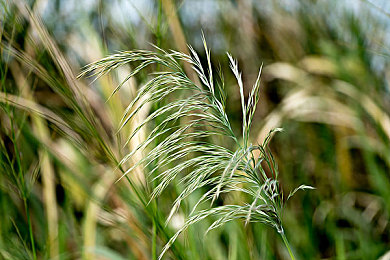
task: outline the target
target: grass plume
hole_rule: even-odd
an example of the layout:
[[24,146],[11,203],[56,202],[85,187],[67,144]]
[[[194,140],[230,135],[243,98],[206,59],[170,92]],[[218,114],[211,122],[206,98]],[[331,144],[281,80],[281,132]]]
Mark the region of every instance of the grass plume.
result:
[[[145,169],[153,164],[150,174],[157,184],[151,194],[151,201],[157,197],[176,179],[185,186],[183,190],[177,197],[167,219],[167,223],[177,211],[185,198],[198,189],[205,191],[192,209],[185,223],[169,241],[162,250],[159,259],[163,256],[180,234],[191,225],[211,216],[217,219],[209,226],[208,231],[216,228],[232,220],[241,219],[247,222],[260,222],[274,227],[283,238],[292,259],[295,259],[284,234],[282,223],[282,213],[285,201],[278,179],[278,167],[268,147],[273,133],[281,131],[281,128],[272,129],[261,144],[250,144],[250,131],[259,98],[261,69],[247,99],[245,98],[242,77],[236,61],[229,53],[230,67],[236,79],[239,88],[242,112],[242,137],[238,136],[233,129],[226,112],[226,97],[222,75],[217,81],[213,74],[209,50],[203,37],[204,48],[206,52],[207,66],[203,66],[199,56],[193,48],[189,47],[191,55],[175,51],[168,52],[156,47],[157,51],[148,51],[144,50],[119,52],[87,66],[79,76],[86,75],[100,77],[125,64],[135,65],[133,71],[115,89],[114,94],[132,77],[147,66],[157,64],[162,68],[161,72],[150,73],[150,80],[140,88],[135,98],[131,101],[122,118],[119,130],[131,122],[135,115],[148,103],[170,100],[154,111],[138,126],[128,138],[128,143],[140,129],[149,125],[153,126],[147,138],[121,160],[120,165],[124,165],[137,153],[142,152],[147,155],[126,170],[122,177],[132,172],[137,167],[142,165]],[[242,192],[249,198],[249,202],[215,207],[214,203],[221,195],[233,192]],[[201,85],[194,83],[182,68],[181,63],[189,63],[200,79]],[[211,207],[198,211],[198,207],[207,201],[211,202]],[[302,185],[288,195],[288,200],[298,189],[312,189],[311,186]],[[152,146],[157,139],[158,145]],[[217,143],[215,136],[220,136]],[[153,125],[154,120],[159,123]]]

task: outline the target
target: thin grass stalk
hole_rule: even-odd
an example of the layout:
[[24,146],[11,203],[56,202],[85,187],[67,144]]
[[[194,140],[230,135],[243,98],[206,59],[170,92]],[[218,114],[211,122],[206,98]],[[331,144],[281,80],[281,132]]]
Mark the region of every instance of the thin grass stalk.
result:
[[28,206],[27,199],[26,197],[23,197],[23,201],[26,214],[28,224],[29,234],[31,245],[32,252],[33,258],[35,260],[37,259],[37,255],[36,252],[34,236],[30,214],[30,211]]
[[[162,1],[164,0],[157,0],[158,8],[157,25],[155,33],[156,39],[156,46],[161,49],[162,39],[161,27],[162,23]],[[157,229],[156,222],[153,218],[152,225],[152,258],[153,260],[157,260]],[[152,203],[155,211],[157,212],[157,200],[156,200]],[[160,71],[160,64],[158,64],[156,69],[159,73]],[[154,190],[155,186],[154,181],[153,183],[152,181],[153,188]],[[156,109],[157,104],[156,102],[155,107]],[[157,125],[160,123],[158,121]]]
[[290,245],[286,236],[283,230],[280,232],[278,233],[280,234],[285,245],[292,260],[295,260],[295,258]]
[[[47,220],[48,235],[47,242],[49,250],[49,254],[52,259],[58,256],[58,216],[56,203],[55,182],[55,178],[54,169],[47,152],[44,147],[40,147],[38,151],[38,156],[41,163],[41,171],[43,188],[42,190]],[[11,63],[10,70],[16,80],[16,84],[18,88],[20,95],[33,102],[34,102],[32,91],[27,79],[31,72],[28,72],[27,78],[22,72],[17,63]],[[34,133],[42,140],[46,142],[49,140],[49,131],[43,118],[35,114],[32,114],[32,125]]]
[[[12,168],[12,172],[14,173],[14,177],[22,199],[27,220],[28,229],[31,246],[32,254],[33,259],[36,260],[37,258],[35,241],[34,236],[33,229],[28,201],[29,191],[26,183],[22,165],[21,162],[19,150],[17,144],[17,139],[18,135],[15,132],[15,121],[12,119],[15,118],[14,114],[14,110],[10,110],[10,107],[8,107],[7,112],[10,119],[11,124],[10,129],[11,127],[11,142],[12,142],[17,164],[17,169],[18,173],[14,170],[13,163],[10,159],[10,164]],[[5,104],[8,106],[8,103]]]
[[157,229],[156,222],[153,218],[152,229],[152,259],[155,260],[157,259]]
[[[158,213],[157,215],[157,211],[153,211],[147,202],[142,194],[136,186],[130,179],[126,174],[125,178],[136,195],[144,207],[145,210],[148,215],[156,225],[156,229],[160,231],[164,236],[164,240],[169,240],[169,236],[166,232],[165,226],[161,223],[163,223],[160,219]],[[174,246],[172,249],[175,255],[179,259],[183,259],[185,258],[181,256],[183,252]],[[124,170],[120,167],[121,172],[124,173]]]

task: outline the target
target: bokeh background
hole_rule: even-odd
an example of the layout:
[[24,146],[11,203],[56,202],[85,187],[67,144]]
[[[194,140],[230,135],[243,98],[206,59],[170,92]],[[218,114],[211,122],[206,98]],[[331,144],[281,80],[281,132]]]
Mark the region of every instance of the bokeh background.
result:
[[[114,183],[121,176],[116,166],[121,157],[137,145],[135,141],[123,147],[131,126],[118,134],[117,130],[122,114],[137,90],[148,79],[147,70],[131,80],[107,102],[109,96],[116,86],[131,70],[131,66],[125,66],[95,81],[90,78],[76,78],[83,66],[120,50],[153,49],[153,45],[188,53],[188,43],[205,59],[202,40],[202,31],[211,50],[213,67],[223,70],[228,96],[228,114],[233,126],[240,130],[241,119],[239,91],[228,65],[227,50],[237,59],[247,87],[255,82],[259,67],[263,64],[261,96],[252,133],[252,142],[260,142],[271,128],[283,127],[284,131],[273,138],[271,147],[279,167],[281,184],[285,193],[302,183],[314,186],[316,190],[298,193],[287,204],[283,217],[286,233],[298,259],[389,259],[390,245],[390,102],[389,71],[390,51],[390,2],[383,0],[139,0],[55,0],[22,1],[0,0],[0,259],[155,259],[162,247],[184,220],[188,206],[183,207],[166,228],[163,224],[173,201],[180,190],[180,184],[174,185],[158,199],[157,208],[145,204],[150,193],[149,180],[141,168],[131,175],[134,187],[123,181]],[[175,244],[166,259],[288,259],[288,254],[278,234],[270,228],[260,224],[245,225],[239,221],[230,223],[204,236],[204,232],[212,220],[205,220],[189,229]],[[139,122],[157,107],[150,106],[140,115]],[[137,140],[142,140],[148,133],[141,132]],[[151,215],[158,216],[157,224]]]

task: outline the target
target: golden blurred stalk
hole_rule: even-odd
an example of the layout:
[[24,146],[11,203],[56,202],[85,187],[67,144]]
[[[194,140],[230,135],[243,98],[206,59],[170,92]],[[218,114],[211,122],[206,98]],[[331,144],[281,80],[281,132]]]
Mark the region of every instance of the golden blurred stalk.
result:
[[[172,0],[159,0],[162,1],[162,7],[165,14],[167,18],[170,29],[175,43],[179,51],[189,55],[189,51],[184,33],[178,17],[177,12],[175,5]],[[187,74],[192,81],[199,85],[199,80],[197,76],[192,69],[190,63],[184,63],[184,69]]]

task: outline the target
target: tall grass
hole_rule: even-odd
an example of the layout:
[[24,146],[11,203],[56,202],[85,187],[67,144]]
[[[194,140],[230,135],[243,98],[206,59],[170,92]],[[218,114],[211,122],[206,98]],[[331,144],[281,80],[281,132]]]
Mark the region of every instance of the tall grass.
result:
[[[121,178],[125,177],[141,164],[146,169],[148,165],[154,165],[149,174],[158,182],[151,195],[151,201],[159,196],[176,178],[180,178],[179,182],[184,184],[183,190],[175,200],[167,220],[168,223],[178,210],[184,199],[197,190],[206,187],[196,203],[184,224],[163,248],[160,259],[180,234],[190,226],[210,216],[216,216],[216,220],[209,226],[207,232],[235,219],[244,219],[246,223],[253,222],[261,222],[274,227],[281,236],[292,259],[294,258],[282,225],[282,212],[285,201],[278,180],[278,168],[267,146],[273,133],[282,130],[277,128],[270,131],[262,143],[254,145],[250,142],[250,131],[259,98],[261,69],[246,101],[244,95],[244,86],[237,62],[228,54],[231,69],[236,78],[239,89],[242,113],[242,136],[238,137],[232,127],[226,112],[226,96],[222,74],[218,79],[213,75],[210,53],[204,38],[203,42],[207,59],[207,68],[204,68],[196,51],[190,46],[191,55],[174,51],[168,52],[161,49],[157,52],[149,51],[134,51],[120,52],[88,65],[80,76],[87,75],[101,77],[122,65],[137,64],[132,71],[115,89],[113,95],[132,77],[147,66],[158,64],[164,67],[161,71],[150,74],[151,78],[139,91],[126,110],[118,130],[131,123],[136,114],[149,103],[176,97],[176,99],[158,108],[139,124],[126,141],[130,142],[135,134],[150,123],[156,122],[146,139],[120,161],[121,167],[137,153],[143,152],[144,157],[124,172]],[[227,194],[240,191],[249,197],[249,202],[242,201],[239,205],[212,206],[221,194]],[[182,68],[180,62],[189,63],[201,81],[201,86],[191,81]],[[211,201],[211,208],[202,210],[197,208],[207,201]],[[302,185],[289,194],[287,201],[298,189],[312,189],[311,186]],[[233,143],[231,148],[223,146],[229,142]],[[217,143],[211,139],[220,136]],[[155,139],[160,141],[153,147]],[[271,172],[266,174],[267,169]]]
[[[385,7],[375,0],[354,2],[353,7],[340,1],[244,1],[120,1],[80,2],[39,1],[0,1],[0,259],[155,259],[167,248],[163,258],[188,259],[287,259],[290,254],[277,230],[282,227],[297,259],[376,259],[387,254],[389,244],[390,184],[388,174],[390,167],[388,60],[388,18]],[[109,69],[93,81],[75,76],[83,65],[102,59],[110,53],[119,54],[102,60],[95,73],[119,59],[124,59],[120,67]],[[295,198],[286,203],[288,192],[302,183],[312,184],[317,189],[313,192],[295,193]],[[213,52],[212,57],[199,36],[202,29]],[[256,83],[262,62],[261,87]],[[226,58],[225,50],[229,50],[237,60]],[[286,129],[280,134],[269,133],[280,128]],[[245,73],[240,75],[237,62]],[[116,52],[137,49],[146,51]],[[191,42],[194,52],[186,46]]]

